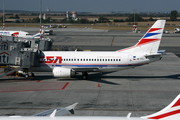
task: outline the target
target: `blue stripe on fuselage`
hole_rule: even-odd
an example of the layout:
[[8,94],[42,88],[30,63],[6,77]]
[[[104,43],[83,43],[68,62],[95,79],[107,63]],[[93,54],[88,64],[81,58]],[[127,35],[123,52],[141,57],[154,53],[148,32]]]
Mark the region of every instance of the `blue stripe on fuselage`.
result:
[[[140,66],[148,63],[143,63],[145,64],[133,64],[119,65],[56,65],[50,64],[47,66],[61,67],[66,66],[79,67],[88,67],[86,68],[91,67],[121,67],[134,66]],[[44,66],[46,65],[41,65]]]

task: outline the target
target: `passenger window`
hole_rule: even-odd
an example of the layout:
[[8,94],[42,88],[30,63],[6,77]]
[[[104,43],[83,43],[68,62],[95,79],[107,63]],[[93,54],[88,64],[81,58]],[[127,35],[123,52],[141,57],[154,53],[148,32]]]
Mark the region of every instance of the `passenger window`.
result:
[[96,60],[99,61],[99,59]]
[[96,61],[96,59],[93,60]]
[[118,61],[118,59],[115,60]]
[[88,61],[88,59],[85,60]]
[[73,60],[76,61],[76,59]]
[[85,59],[82,60],[85,61]]
[[93,62],[93,59],[92,60]]
[[121,61],[121,59],[118,60]]
[[91,61],[91,59],[88,60]]

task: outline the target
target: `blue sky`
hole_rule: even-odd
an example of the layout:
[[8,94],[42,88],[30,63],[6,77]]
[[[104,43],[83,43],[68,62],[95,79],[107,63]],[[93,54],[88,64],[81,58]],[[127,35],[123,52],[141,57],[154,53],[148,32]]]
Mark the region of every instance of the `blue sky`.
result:
[[[173,10],[178,10],[176,11],[180,12],[180,0],[42,0],[42,10],[45,11],[46,11],[47,6],[51,11],[68,11],[87,12],[101,12],[120,11],[130,12],[134,10],[132,9],[136,9],[139,12],[169,12]],[[39,4],[40,4],[39,0],[4,0],[5,2],[5,10],[20,10],[35,11],[39,11]],[[3,0],[0,0],[1,3],[0,6],[1,11],[3,8],[3,4],[2,6]]]

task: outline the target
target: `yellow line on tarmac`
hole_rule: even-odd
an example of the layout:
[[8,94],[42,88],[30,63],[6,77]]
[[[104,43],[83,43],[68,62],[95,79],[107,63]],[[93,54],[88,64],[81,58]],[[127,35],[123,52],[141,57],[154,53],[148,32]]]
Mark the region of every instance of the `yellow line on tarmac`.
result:
[[111,43],[111,47],[112,47],[115,36],[114,35]]
[[104,30],[100,35],[104,34],[105,30]]

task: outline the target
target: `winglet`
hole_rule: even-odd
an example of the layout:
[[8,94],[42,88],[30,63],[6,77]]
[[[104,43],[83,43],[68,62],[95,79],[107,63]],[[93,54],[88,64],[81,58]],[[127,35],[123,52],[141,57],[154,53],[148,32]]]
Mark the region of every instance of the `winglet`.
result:
[[56,114],[57,109],[55,109],[50,116],[52,118],[54,118]]
[[159,120],[163,119],[170,120],[179,120],[180,116],[180,93],[169,105],[160,111],[151,115],[141,117],[141,118],[148,119],[154,119]]
[[128,113],[127,118],[130,118],[131,114],[132,113]]
[[67,110],[72,114],[74,114],[74,108],[76,107],[78,103],[77,102],[71,105],[66,107]]

